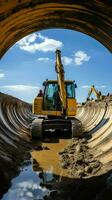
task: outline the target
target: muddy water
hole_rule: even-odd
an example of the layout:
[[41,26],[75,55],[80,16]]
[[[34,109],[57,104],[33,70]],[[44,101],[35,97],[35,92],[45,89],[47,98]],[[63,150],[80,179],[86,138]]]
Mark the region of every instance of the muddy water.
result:
[[60,166],[59,161],[59,157],[58,152],[62,150],[63,148],[69,144],[70,140],[68,139],[45,139],[47,140],[41,143],[42,147],[42,149],[38,149],[38,148],[39,144],[35,141],[34,146],[35,149],[37,148],[38,150],[34,150],[31,153],[32,157],[30,161],[25,161],[23,166],[22,166],[20,170],[20,174],[15,178],[12,180],[10,189],[8,191],[3,197],[2,200],[35,200],[33,199],[39,200],[37,199],[42,200],[45,195],[49,195],[51,191],[52,190],[48,189],[47,184],[59,181],[61,181],[62,176],[67,176],[67,171],[62,169]]
[[[68,176],[67,174],[67,170],[61,168],[59,160],[60,159],[59,156],[58,152],[59,152],[65,148],[70,142],[70,139],[45,139],[47,140],[43,142],[42,147],[43,145],[43,150],[41,151],[32,151],[32,158],[34,163],[33,168],[35,170],[39,170],[38,168],[38,164],[40,168],[40,172],[43,171],[43,173],[48,173],[53,174],[59,178],[60,181],[61,179],[61,177],[64,176]],[[36,162],[38,163],[36,169]]]

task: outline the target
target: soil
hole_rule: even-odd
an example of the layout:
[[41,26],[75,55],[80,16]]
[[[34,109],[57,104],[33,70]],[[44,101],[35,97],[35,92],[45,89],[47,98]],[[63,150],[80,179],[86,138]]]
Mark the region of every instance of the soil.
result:
[[98,159],[94,158],[94,155],[91,149],[90,150],[87,144],[87,140],[85,138],[81,139],[75,139],[77,138],[73,139],[72,138],[71,144],[64,149],[63,151],[59,152],[60,158],[60,163],[61,167],[68,170],[68,177],[63,177],[61,182],[58,182],[52,185],[49,184],[48,187],[51,187],[53,191],[49,197],[45,197],[45,200],[64,200],[62,199],[69,200],[111,200],[112,198],[112,170],[111,170],[106,173],[104,173],[103,165],[102,164]]
[[70,177],[75,178],[89,177],[98,173],[100,169],[101,171],[101,166],[102,166],[101,162],[95,158],[88,146],[87,143],[86,139],[80,139],[74,138],[76,139],[72,139],[72,141],[70,145],[61,152],[59,152],[61,159],[61,164],[62,168],[68,169],[68,174],[69,172]]

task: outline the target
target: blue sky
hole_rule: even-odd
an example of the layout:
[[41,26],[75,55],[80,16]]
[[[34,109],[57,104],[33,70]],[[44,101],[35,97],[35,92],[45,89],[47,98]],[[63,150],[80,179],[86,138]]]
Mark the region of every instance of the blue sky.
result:
[[62,58],[65,71],[65,78],[71,80],[75,80],[77,84],[76,97],[78,102],[82,102],[86,99],[90,86],[94,84],[98,90],[101,90],[103,94],[112,93],[112,55],[104,46],[94,39],[84,34],[75,31],[62,29],[50,29],[31,34],[28,36],[17,42],[14,46],[9,49],[0,62],[0,90],[5,93],[10,94],[28,102],[32,102],[38,91],[42,87],[42,83],[46,78],[51,79],[56,79],[55,66],[55,51],[58,47],[62,53]]

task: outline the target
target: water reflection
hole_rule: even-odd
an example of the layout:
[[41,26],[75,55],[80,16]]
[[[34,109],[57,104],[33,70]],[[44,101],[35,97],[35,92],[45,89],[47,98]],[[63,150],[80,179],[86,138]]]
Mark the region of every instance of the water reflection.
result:
[[[61,181],[61,177],[64,176],[68,176],[68,173],[66,169],[62,169],[60,165],[59,158],[60,160],[58,152],[62,150],[70,143],[70,139],[66,139],[52,138],[47,138],[42,142],[42,146],[43,150],[39,151],[40,150],[36,150],[32,151],[33,166],[33,170],[36,171],[40,171],[40,173],[44,173],[44,177],[46,173],[47,175],[47,177],[52,174],[53,176],[52,180],[53,182],[53,178],[56,181]],[[54,173],[56,175],[53,175]],[[36,143],[35,144],[36,146]],[[45,180],[44,181],[45,183]]]
[[2,200],[39,200],[43,199],[44,196],[48,196],[51,192],[50,188],[50,184],[55,182],[60,181],[63,176],[68,176],[67,171],[62,169],[59,162],[59,157],[58,152],[62,150],[65,146],[67,146],[70,141],[70,139],[46,138],[43,142],[41,141],[34,141],[34,149],[31,153],[32,157],[32,162],[25,162],[22,168],[21,169],[19,176],[13,179],[11,183],[13,183],[11,187],[8,191],[3,197]]
[[52,167],[46,171],[43,170],[43,167],[42,169],[34,158],[33,161],[33,171],[39,172],[39,177],[41,180],[41,185],[47,185],[47,183],[49,183],[53,181],[54,180],[55,180],[54,176],[53,175],[53,168]]
[[33,200],[37,199],[38,200],[43,199],[43,196],[48,195],[49,195],[50,191],[50,190],[45,187],[41,186],[42,180],[39,175],[40,173],[41,172],[36,172],[36,173],[32,171],[32,167],[31,165],[27,165],[29,166],[23,168],[19,176],[13,179],[11,188],[9,190],[3,197],[2,200]]

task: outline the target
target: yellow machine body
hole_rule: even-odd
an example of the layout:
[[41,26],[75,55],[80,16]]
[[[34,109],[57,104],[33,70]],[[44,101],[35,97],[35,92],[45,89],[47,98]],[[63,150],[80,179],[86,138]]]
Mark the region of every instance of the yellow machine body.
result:
[[[41,115],[54,116],[62,116],[62,111],[60,110],[45,110],[43,105],[44,103],[44,95],[43,97],[39,97],[37,96],[34,100],[32,109],[32,113],[37,115]],[[73,98],[66,97],[66,108],[67,106],[66,112],[66,116],[75,116],[77,111],[77,105],[76,100],[77,99]],[[53,83],[57,83],[57,81],[48,81],[48,83],[55,82]],[[67,84],[67,82],[69,83],[72,81],[65,81]]]

